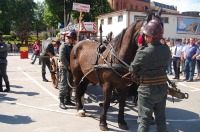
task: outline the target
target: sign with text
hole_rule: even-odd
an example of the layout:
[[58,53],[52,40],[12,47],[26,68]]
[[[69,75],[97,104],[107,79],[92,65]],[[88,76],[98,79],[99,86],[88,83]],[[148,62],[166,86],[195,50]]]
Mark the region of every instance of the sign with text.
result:
[[82,12],[90,12],[90,5],[77,3],[73,2],[73,9],[71,10],[74,10]]

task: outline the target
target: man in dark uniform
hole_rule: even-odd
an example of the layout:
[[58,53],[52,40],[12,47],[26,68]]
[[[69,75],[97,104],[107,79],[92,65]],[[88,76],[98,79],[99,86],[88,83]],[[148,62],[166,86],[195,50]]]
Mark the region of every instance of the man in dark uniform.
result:
[[71,88],[68,86],[67,81],[67,76],[71,85],[72,83],[73,85],[73,78],[72,74],[69,70],[70,60],[70,54],[74,44],[77,40],[77,36],[76,32],[73,31],[67,34],[66,39],[65,43],[62,43],[59,49],[59,53],[60,69],[60,78],[58,86],[59,90],[59,95],[60,103],[59,107],[62,109],[66,109],[68,108],[64,105],[70,105],[75,106],[75,104],[71,102]]
[[48,68],[50,72],[50,55],[53,56],[55,55],[54,51],[54,47],[52,43],[52,38],[48,38],[47,41],[47,43],[42,43],[42,55],[39,57],[41,57],[42,71],[42,77],[44,82],[48,82],[48,79],[47,81],[45,74],[46,76],[46,65]]
[[[0,92],[9,92],[10,91],[10,87],[8,78],[7,73],[7,59],[8,49],[7,45],[3,41],[2,37],[0,37]],[[3,91],[2,84],[2,78],[3,78],[6,85],[6,89]]]
[[151,20],[146,26],[143,31],[147,45],[144,46],[138,49],[134,60],[131,64],[129,70],[133,75],[138,75],[140,78],[140,85],[138,89],[138,115],[139,113],[138,120],[139,125],[138,128],[138,132],[149,132],[149,128],[152,118],[152,114],[154,113],[158,132],[166,132],[167,130],[165,112],[168,85],[167,84],[167,78],[166,71],[170,57],[170,51],[167,45],[162,45],[159,41],[163,36],[163,28],[158,20]]

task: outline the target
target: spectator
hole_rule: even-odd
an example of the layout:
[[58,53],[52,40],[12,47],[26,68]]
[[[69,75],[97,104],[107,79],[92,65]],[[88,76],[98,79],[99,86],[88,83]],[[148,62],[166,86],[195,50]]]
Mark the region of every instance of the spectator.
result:
[[33,53],[34,57],[33,55],[34,59],[31,63],[32,64],[34,64],[37,58],[39,58],[40,54],[40,45],[39,41],[35,41],[34,45],[33,46]]
[[190,40],[190,44],[186,46],[184,51],[185,67],[185,80],[187,80],[187,82],[191,82],[193,81],[195,66],[196,62],[196,58],[199,54],[200,53],[199,48],[195,43],[195,39],[191,37]]
[[173,62],[174,73],[175,77],[172,79],[179,79],[180,77],[180,66],[182,53],[183,45],[181,44],[179,39],[176,39],[175,42],[175,44],[173,48],[172,62]]
[[[196,80],[199,80],[200,78],[200,54],[196,57],[197,63],[197,75]],[[198,41],[197,42],[198,47],[199,45],[199,51],[200,49],[200,40]]]
[[166,38],[165,41],[166,43],[169,47],[171,55],[168,66],[167,74],[170,75],[172,75],[173,74],[172,69],[172,51],[173,45],[171,41],[170,42],[170,38]]
[[[180,73],[182,73],[182,75],[185,75],[185,60],[183,56],[183,52],[187,44],[187,39],[184,37],[183,36],[181,44],[183,45],[182,53],[181,58],[181,68]],[[189,41],[188,42],[189,44]]]

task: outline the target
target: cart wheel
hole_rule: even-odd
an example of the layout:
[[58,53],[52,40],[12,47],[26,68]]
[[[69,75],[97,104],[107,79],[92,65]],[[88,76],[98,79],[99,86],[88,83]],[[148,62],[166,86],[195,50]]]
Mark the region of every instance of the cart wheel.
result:
[[51,64],[50,68],[51,72],[51,77],[54,88],[58,89],[56,88],[58,88],[59,76],[59,70],[57,58],[53,57],[52,59],[51,57]]

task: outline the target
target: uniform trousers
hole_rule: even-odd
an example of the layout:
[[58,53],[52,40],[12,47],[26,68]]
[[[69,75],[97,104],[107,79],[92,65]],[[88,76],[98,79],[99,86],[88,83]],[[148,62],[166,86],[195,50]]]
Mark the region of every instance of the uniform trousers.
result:
[[46,66],[47,66],[50,72],[50,59],[48,58],[41,58],[42,70],[42,75],[45,75],[46,73]]
[[9,83],[8,77],[7,74],[7,63],[0,63],[0,77],[2,77],[3,78],[5,83]]
[[70,96],[71,92],[71,89],[68,85],[67,80],[68,82],[67,77],[69,80],[69,82],[72,87],[73,85],[73,77],[72,73],[65,68],[64,67],[60,67],[60,76],[58,85],[59,91],[59,96],[61,97],[66,96],[70,97],[71,95]]
[[165,112],[166,105],[167,91],[167,84],[161,84],[163,85],[149,86],[139,86],[138,91],[138,121],[139,125],[138,128],[138,132],[149,132],[150,126],[150,124],[152,120],[152,114],[154,113],[158,132],[166,132],[167,130]]

